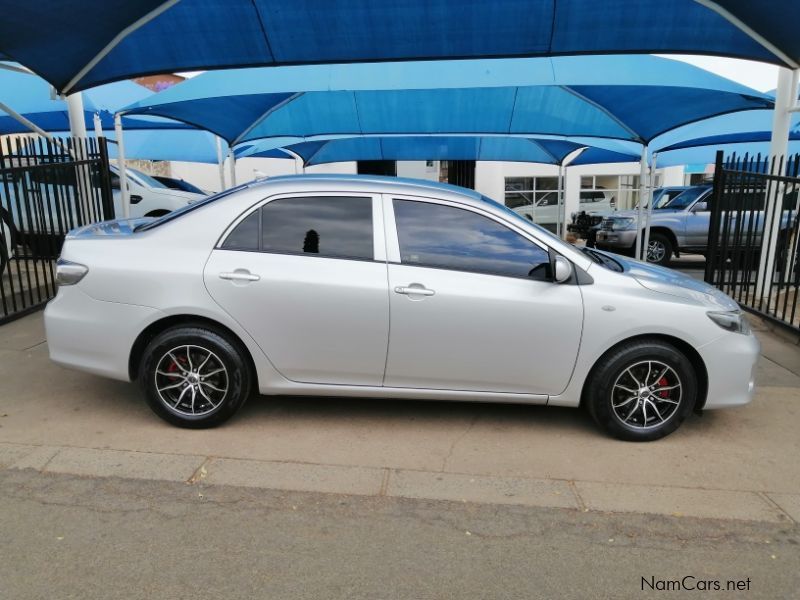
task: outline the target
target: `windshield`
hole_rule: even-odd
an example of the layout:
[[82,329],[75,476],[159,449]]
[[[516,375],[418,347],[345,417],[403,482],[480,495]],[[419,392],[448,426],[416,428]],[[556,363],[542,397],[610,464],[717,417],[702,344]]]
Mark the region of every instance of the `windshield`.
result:
[[624,269],[620,263],[612,258],[607,254],[588,247],[584,247],[580,250],[589,257],[594,262],[609,270],[617,272],[623,272]]
[[659,208],[670,209],[675,209],[679,210],[687,208],[689,206],[702,195],[706,193],[709,189],[708,187],[696,187],[689,189],[675,197],[665,205]]
[[151,176],[137,169],[132,168],[128,167],[127,170],[128,172],[133,174],[143,182],[147,186],[153,188],[168,189],[167,186],[158,181]]

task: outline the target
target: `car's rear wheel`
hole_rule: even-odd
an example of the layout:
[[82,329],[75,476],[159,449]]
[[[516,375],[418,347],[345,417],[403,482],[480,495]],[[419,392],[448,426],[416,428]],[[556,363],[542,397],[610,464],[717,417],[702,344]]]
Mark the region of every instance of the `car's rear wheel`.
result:
[[660,233],[651,233],[648,244],[647,255],[647,262],[664,266],[669,265],[672,256],[673,250],[672,244],[668,237]]
[[141,364],[139,379],[147,401],[152,410],[163,419],[177,426],[191,428],[206,428],[218,425],[229,419],[244,403],[250,394],[251,376],[249,364],[239,344],[220,332],[200,326],[194,327],[177,327],[166,330],[153,339],[145,350]]
[[585,402],[594,420],[610,434],[619,439],[634,441],[651,441],[664,437],[677,429],[694,407],[697,391],[697,377],[693,366],[686,356],[673,346],[662,340],[638,340],[616,348],[600,359],[587,381],[585,389]]

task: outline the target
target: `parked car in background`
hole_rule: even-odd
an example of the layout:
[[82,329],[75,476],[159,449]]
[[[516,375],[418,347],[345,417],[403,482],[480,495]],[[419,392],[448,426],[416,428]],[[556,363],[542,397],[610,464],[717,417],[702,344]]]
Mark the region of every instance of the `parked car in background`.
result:
[[[587,246],[594,247],[596,240],[596,234],[600,227],[602,220],[616,212],[616,206],[612,206],[612,208],[607,210],[592,210],[588,211],[581,205],[581,211],[571,214],[571,221],[567,226],[567,230],[576,234],[579,238],[587,240]],[[668,187],[657,188],[653,192],[653,197],[654,207],[662,206],[681,193],[690,188],[687,186],[672,186]],[[638,204],[634,208],[638,208]]]
[[[531,221],[555,233],[559,217],[559,196],[557,191],[552,191],[544,194],[540,194],[534,203],[517,207],[512,210]],[[599,211],[604,212],[613,210],[615,206],[615,198],[611,192],[594,190],[596,191],[584,191],[580,193],[580,207],[593,211]]]
[[150,407],[162,418],[181,427],[210,427],[231,418],[252,393],[487,401],[587,407],[597,423],[612,435],[628,440],[651,441],[673,432],[691,411],[746,404],[753,395],[753,370],[760,349],[736,303],[720,291],[678,273],[588,249],[581,251],[498,203],[464,188],[388,177],[309,175],[277,177],[216,195],[158,219],[135,219],[90,225],[69,234],[57,266],[58,294],[44,312],[50,358],[62,365],[121,380],[137,380]]
[[[85,222],[85,214],[92,214],[100,208],[80,205],[81,198],[90,203],[94,202],[85,190],[101,184],[97,181],[80,182],[76,171],[61,169],[56,176],[49,168],[5,173],[6,180],[0,183],[0,220],[11,235],[6,238],[28,247],[36,256],[55,258],[60,250],[61,239],[66,232]],[[176,209],[203,198],[203,194],[192,193],[170,189],[142,171],[127,167],[127,178],[130,197],[130,213],[132,217],[153,216],[162,216]],[[119,171],[117,165],[110,165],[110,173],[114,212],[110,217],[120,217],[122,213]],[[10,257],[14,252],[14,246],[6,242],[5,253]],[[87,178],[99,177],[97,173],[87,174]]]
[[171,189],[204,195],[209,195],[205,191],[185,180],[171,177],[154,175],[153,178],[167,187]]
[[[193,192],[170,188],[153,176],[136,169],[127,167],[127,176],[130,198],[130,216],[134,218],[145,216],[157,217],[201,199],[207,195],[203,191]],[[121,216],[121,196],[118,167],[111,165],[112,177],[111,185],[114,196],[115,214]]]
[[559,215],[559,195],[557,191],[550,191],[536,196],[534,202],[517,207],[512,210],[518,214],[533,223],[535,223],[551,231],[555,231],[557,226]]
[[[668,265],[673,255],[682,252],[704,252],[706,246],[710,220],[708,201],[713,187],[705,185],[691,187],[668,202],[654,206],[651,219],[650,247],[647,252],[647,261],[662,265]],[[597,234],[596,247],[630,255],[634,253],[637,234],[638,210],[622,211],[604,218]]]
[[[651,219],[651,232],[646,256],[648,262],[664,265],[668,265],[673,255],[680,256],[680,252],[706,254],[710,224],[710,206],[713,188],[709,184],[690,188],[667,203],[654,207]],[[597,247],[625,254],[633,254],[636,239],[638,211],[621,211],[604,219],[597,235]],[[738,229],[750,232],[749,244],[757,249],[761,243],[764,213],[764,189],[755,189],[749,198],[740,198],[741,202],[748,202],[754,209],[732,215],[732,219],[740,219]],[[780,243],[785,245],[792,218],[791,210],[783,210]],[[787,208],[794,209],[796,192],[786,197]],[[729,234],[732,240],[738,227],[731,227]]]

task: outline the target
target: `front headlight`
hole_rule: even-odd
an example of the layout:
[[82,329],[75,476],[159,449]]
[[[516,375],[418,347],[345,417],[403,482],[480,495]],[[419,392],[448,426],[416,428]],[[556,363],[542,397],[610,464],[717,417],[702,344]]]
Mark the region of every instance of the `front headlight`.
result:
[[612,230],[618,230],[616,231],[634,229],[636,225],[636,219],[631,217],[624,218],[612,219]]
[[719,326],[727,331],[748,335],[751,330],[748,322],[742,311],[737,310],[735,311],[711,311],[707,312],[708,317]]

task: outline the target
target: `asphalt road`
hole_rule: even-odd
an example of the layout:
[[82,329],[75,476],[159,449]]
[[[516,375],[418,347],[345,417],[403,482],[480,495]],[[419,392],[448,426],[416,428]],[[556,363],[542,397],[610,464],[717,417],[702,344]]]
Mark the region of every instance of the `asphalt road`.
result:
[[[0,471],[0,597],[11,599],[98,599],[177,598],[346,599],[587,598],[695,597],[797,599],[800,582],[800,527],[788,525],[636,515],[613,515],[566,510],[273,491],[40,474],[33,471]],[[652,592],[643,578],[658,587],[660,581],[681,581],[693,587],[706,580],[719,581],[723,592]],[[726,593],[728,579],[749,590]]]

